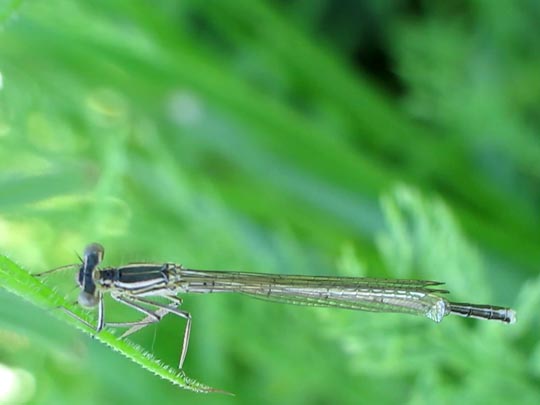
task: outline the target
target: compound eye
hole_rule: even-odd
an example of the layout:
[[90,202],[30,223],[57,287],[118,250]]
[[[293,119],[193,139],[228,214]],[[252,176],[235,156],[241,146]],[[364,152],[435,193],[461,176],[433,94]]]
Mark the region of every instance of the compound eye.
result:
[[84,251],[84,257],[87,258],[91,256],[95,256],[97,260],[96,259],[97,263],[101,262],[103,260],[104,252],[104,248],[101,244],[97,243],[94,243],[87,245]]
[[81,292],[78,297],[78,302],[82,307],[89,308],[95,307],[98,303],[98,299],[97,296],[84,291],[81,291]]

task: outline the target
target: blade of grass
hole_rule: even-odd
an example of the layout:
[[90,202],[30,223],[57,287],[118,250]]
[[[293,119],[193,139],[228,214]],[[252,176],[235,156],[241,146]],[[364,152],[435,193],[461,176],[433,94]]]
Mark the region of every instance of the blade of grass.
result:
[[[106,329],[96,335],[94,330],[61,310],[54,310],[54,315],[89,334],[116,351],[120,353],[143,368],[168,381],[184,389],[201,393],[229,393],[202,384],[188,377],[183,371],[174,369],[163,364],[150,353],[146,351],[141,347],[127,340],[121,340],[110,331]],[[0,285],[10,292],[20,296],[38,306],[49,308],[66,308],[82,319],[94,324],[96,320],[89,320],[87,314],[75,305],[71,304],[60,294],[41,282],[4,255],[0,255]]]

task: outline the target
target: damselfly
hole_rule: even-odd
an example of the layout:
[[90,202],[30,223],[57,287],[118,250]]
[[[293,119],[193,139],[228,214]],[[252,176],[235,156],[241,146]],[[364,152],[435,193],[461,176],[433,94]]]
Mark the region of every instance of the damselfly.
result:
[[[183,302],[176,294],[193,293],[239,293],[271,301],[310,306],[343,308],[363,311],[405,313],[424,316],[438,323],[446,316],[452,314],[465,317],[514,323],[517,315],[512,309],[494,306],[450,302],[441,295],[449,292],[439,287],[444,283],[433,281],[365,278],[262,274],[242,272],[196,270],[185,268],[181,265],[170,263],[159,264],[135,263],[117,267],[99,268],[104,255],[104,248],[95,242],[86,247],[77,278],[80,289],[77,303],[86,308],[98,307],[97,333],[106,326],[130,328],[120,337],[126,337],[150,324],[158,322],[167,314],[174,314],[186,320],[179,365],[181,370],[187,353],[192,322],[190,313],[177,309]],[[132,322],[113,323],[105,321],[103,296],[107,293],[115,300],[145,315],[143,320]],[[168,304],[155,301],[155,297],[162,297]],[[39,275],[52,272],[59,268]]]

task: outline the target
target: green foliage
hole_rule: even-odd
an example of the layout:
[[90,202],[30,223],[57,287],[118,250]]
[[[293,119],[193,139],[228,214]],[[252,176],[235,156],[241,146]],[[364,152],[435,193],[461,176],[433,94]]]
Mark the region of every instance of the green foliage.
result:
[[[539,296],[540,214],[539,74],[538,7],[535,3],[497,5],[482,1],[450,5],[422,2],[354,2],[347,6],[338,2],[191,1],[5,1],[0,9],[0,254],[0,366],[17,371],[24,386],[19,400],[31,403],[163,403],[201,401],[201,397],[162,380],[102,344],[99,340],[151,362],[130,344],[118,341],[107,330],[95,340],[73,327],[77,322],[54,307],[62,304],[87,319],[94,319],[72,304],[76,293],[72,275],[62,274],[38,281],[27,275],[73,262],[88,242],[99,241],[106,247],[105,266],[135,261],[180,262],[190,267],[284,273],[426,278],[444,281],[455,300],[509,306],[517,310],[518,322],[512,326],[448,317],[440,325],[415,317],[292,307],[232,296],[184,296],[183,308],[193,315],[192,339],[184,370],[192,377],[236,394],[235,398],[214,394],[202,397],[207,403],[509,403],[535,403],[540,394]],[[176,364],[184,322],[169,318],[134,335],[133,342],[172,368]],[[136,316],[107,301],[108,320]],[[369,65],[381,51],[389,65]],[[179,382],[193,384],[181,374]]]

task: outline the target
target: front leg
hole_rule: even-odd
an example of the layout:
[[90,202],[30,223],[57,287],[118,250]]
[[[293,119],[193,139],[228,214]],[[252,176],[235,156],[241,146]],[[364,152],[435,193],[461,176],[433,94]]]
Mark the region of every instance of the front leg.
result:
[[98,299],[98,320],[96,325],[93,325],[87,321],[83,319],[74,313],[70,310],[62,306],[56,307],[59,309],[66,313],[66,314],[80,322],[89,328],[94,330],[96,334],[100,332],[104,326],[104,303],[102,294],[98,293],[97,297]]

